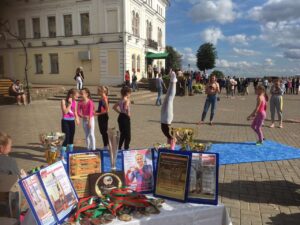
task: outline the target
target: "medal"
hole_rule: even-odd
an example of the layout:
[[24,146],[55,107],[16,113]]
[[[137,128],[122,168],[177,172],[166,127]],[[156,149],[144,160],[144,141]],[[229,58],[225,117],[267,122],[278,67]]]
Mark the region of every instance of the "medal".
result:
[[132,220],[132,216],[131,216],[128,214],[123,214],[121,215],[117,218],[121,221],[123,221],[127,222]]

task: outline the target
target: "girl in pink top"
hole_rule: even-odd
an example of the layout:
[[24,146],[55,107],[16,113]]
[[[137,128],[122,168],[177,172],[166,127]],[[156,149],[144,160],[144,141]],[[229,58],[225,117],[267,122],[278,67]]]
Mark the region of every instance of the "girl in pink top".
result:
[[61,123],[61,127],[62,131],[65,135],[65,139],[62,146],[61,151],[61,158],[65,163],[64,159],[66,158],[66,151],[71,152],[73,152],[73,144],[75,132],[75,124],[79,125],[79,119],[77,113],[77,104],[76,100],[77,100],[79,94],[77,90],[73,88],[68,91],[66,98],[61,101],[62,118]]
[[253,122],[252,123],[251,128],[257,133],[258,137],[258,141],[255,145],[259,145],[263,144],[264,136],[263,137],[262,126],[264,121],[266,117],[266,113],[268,97],[263,86],[259,85],[261,86],[258,86],[256,91],[258,96],[257,99],[257,104],[255,110],[248,116],[248,120],[254,118]]
[[90,92],[88,88],[83,88],[81,91],[82,100],[81,101],[78,105],[78,114],[83,120],[83,126],[85,134],[87,149],[90,150],[96,150],[96,144],[94,132],[95,125],[94,118],[94,104],[92,100],[91,101],[91,96]]

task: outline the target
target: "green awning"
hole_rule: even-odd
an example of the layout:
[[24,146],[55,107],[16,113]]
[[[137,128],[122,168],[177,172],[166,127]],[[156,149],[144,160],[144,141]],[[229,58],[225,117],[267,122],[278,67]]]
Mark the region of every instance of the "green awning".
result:
[[151,59],[166,59],[168,57],[169,53],[166,52],[162,53],[154,53],[148,52],[146,56],[146,58]]

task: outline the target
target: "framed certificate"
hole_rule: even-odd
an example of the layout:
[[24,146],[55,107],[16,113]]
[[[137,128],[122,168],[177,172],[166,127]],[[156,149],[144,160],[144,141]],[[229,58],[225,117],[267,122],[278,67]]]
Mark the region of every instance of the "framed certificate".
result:
[[80,151],[76,152],[68,153],[68,173],[71,180],[78,196],[80,198],[90,196],[89,187],[88,175],[90,174],[101,173],[101,152],[99,151]]
[[135,191],[142,193],[153,193],[154,176],[154,172],[153,153],[151,149],[143,149],[141,150],[137,150],[123,151],[123,162],[124,168],[125,186],[126,186]]
[[211,204],[218,205],[218,175],[219,159],[217,153],[203,153],[193,152],[192,157],[190,173],[189,188],[187,197],[189,202]]
[[156,177],[155,176],[154,195],[156,196],[166,198],[173,200],[184,202],[186,201],[187,194],[189,181],[189,173],[191,158],[191,152],[184,152],[164,150],[159,150],[158,155]]
[[56,224],[56,220],[53,212],[51,208],[44,190],[40,181],[39,176],[35,173],[19,181],[19,184],[30,207],[36,221],[38,225],[52,225]]
[[39,173],[42,185],[46,193],[47,197],[55,216],[57,221],[61,223],[66,219],[78,201],[78,198],[70,180],[65,170],[63,163],[59,161],[47,167],[40,170]]

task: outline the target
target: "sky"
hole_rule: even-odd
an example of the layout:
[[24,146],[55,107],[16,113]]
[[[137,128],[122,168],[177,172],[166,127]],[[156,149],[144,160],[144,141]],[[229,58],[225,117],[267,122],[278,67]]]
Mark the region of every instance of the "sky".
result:
[[188,64],[190,64],[192,69],[197,69],[196,64],[196,52],[200,45],[206,42],[210,42],[215,45],[218,53],[218,58],[216,61],[216,69],[223,71],[226,75],[252,76],[252,77],[269,75],[280,76],[288,76],[300,74],[300,0],[171,0],[171,5],[167,11],[166,31],[167,45],[173,46],[177,51],[181,53],[183,60],[183,69],[188,69]]

